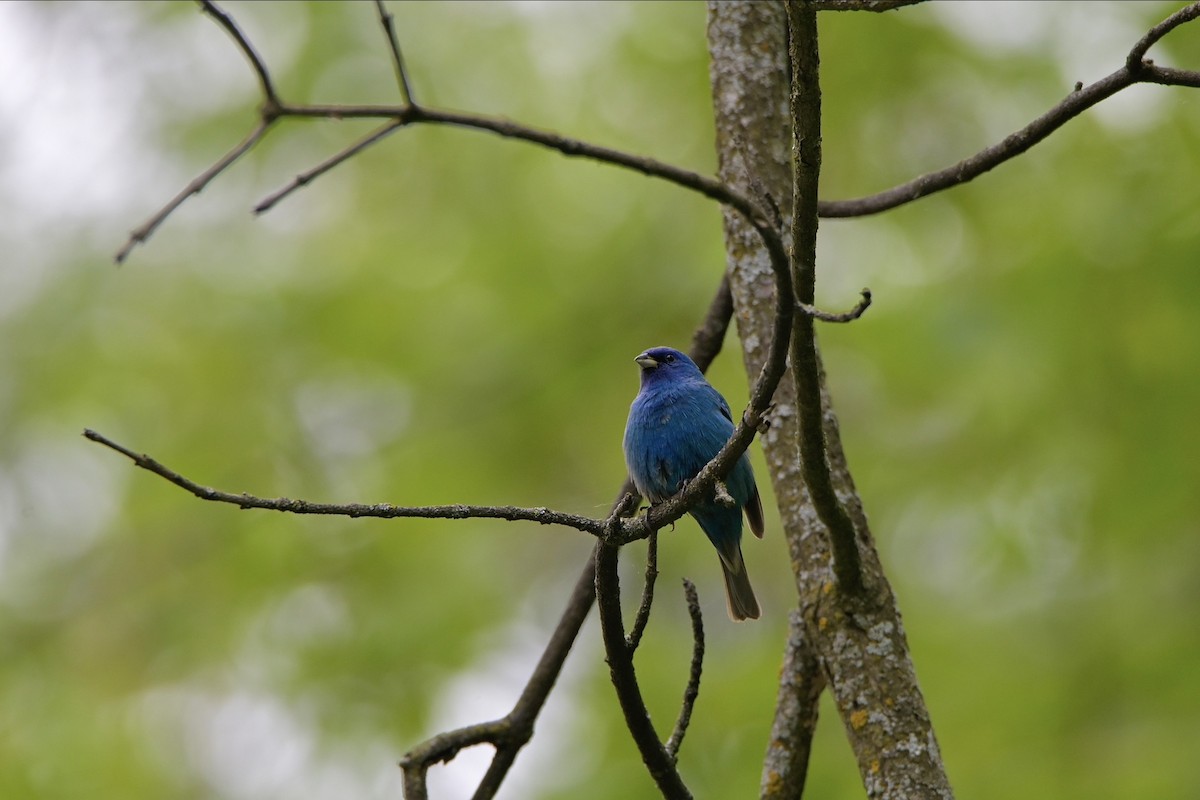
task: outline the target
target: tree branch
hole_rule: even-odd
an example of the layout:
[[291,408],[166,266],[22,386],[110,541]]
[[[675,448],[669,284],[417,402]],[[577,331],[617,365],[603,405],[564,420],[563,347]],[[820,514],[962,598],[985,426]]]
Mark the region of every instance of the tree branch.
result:
[[861,298],[858,304],[848,312],[834,313],[824,311],[806,303],[801,302],[797,303],[799,309],[803,314],[818,320],[833,323],[846,323],[856,320],[861,317],[872,303],[872,294],[868,288],[864,288],[861,292]]
[[1154,27],[1134,45],[1121,68],[1091,85],[1077,89],[1044,114],[999,142],[949,167],[923,175],[887,190],[860,198],[820,202],[820,216],[831,218],[866,216],[891,209],[969,181],[1025,152],[1082,112],[1124,89],[1138,83],[1200,87],[1200,72],[1159,67],[1142,60],[1148,49],[1170,31],[1200,16],[1200,3],[1191,3]]
[[262,139],[272,125],[272,121],[262,118],[245,139],[189,183],[176,195],[139,227],[132,232],[126,242],[115,255],[114,259],[117,264],[123,263],[134,247],[145,242],[168,217],[185,201],[190,197],[201,192],[209,183]]
[[[438,734],[410,750],[399,762],[404,771],[404,791],[408,800],[427,800],[426,774],[431,765],[452,760],[461,750],[480,744],[492,744],[497,752],[473,796],[474,800],[487,800],[495,795],[520,751],[532,736],[535,722],[556,681],[595,599],[596,552],[595,548],[585,565],[551,637],[513,709],[502,719],[475,724]],[[690,356],[702,370],[707,370],[721,349],[732,313],[728,280],[724,276],[704,318],[695,331]],[[198,485],[146,456],[138,454],[89,429],[85,437],[111,448],[133,460],[135,464],[155,473],[203,499],[215,499],[205,496],[214,491]],[[625,513],[625,505],[635,490],[628,478],[619,491],[610,513]],[[371,509],[371,506],[344,506],[341,510]],[[246,495],[227,495],[237,505]],[[278,510],[296,511],[294,506]],[[292,505],[297,501],[281,501]]]
[[264,116],[267,116],[267,109],[272,109],[280,105],[278,94],[264,62],[244,34],[228,14],[210,0],[198,0],[203,12],[213,18],[233,39],[250,63],[257,76],[264,99]]
[[804,617],[799,609],[789,613],[789,633],[782,666],[774,720],[764,763],[760,793],[761,800],[791,800],[802,797],[819,709],[819,699],[825,687],[825,681],[813,650],[806,641]]
[[924,0],[816,0],[813,4],[817,11],[855,11],[884,12],[924,2]]
[[372,132],[366,136],[307,171],[299,174],[287,185],[269,195],[258,203],[253,209],[255,214],[261,214],[271,209],[279,202],[295,191],[306,186],[314,180],[372,145],[384,139],[392,133],[405,125],[402,120],[392,120]]
[[1131,71],[1135,72],[1143,66],[1145,56],[1149,49],[1169,32],[1181,25],[1200,17],[1200,2],[1193,2],[1174,13],[1148,31],[1132,48],[1126,58],[1126,67]]
[[379,18],[387,38],[402,101],[407,105],[416,105],[412,92],[411,87],[394,24],[394,17],[387,11],[384,0],[375,0],[375,4]]
[[[818,226],[817,189],[821,163],[821,101],[816,11],[811,2],[792,0],[787,3],[788,37],[792,76],[791,97],[793,167],[793,270],[797,303],[811,307],[815,293],[817,230]],[[813,315],[803,314],[795,316],[791,334],[792,363],[799,413],[799,447],[802,472],[814,507],[830,538],[839,589],[848,597],[861,596],[864,586],[854,524],[836,495],[827,461],[820,376]]]
[[[601,538],[597,548],[596,571],[595,575],[597,604],[599,609],[602,634],[612,681],[628,728],[651,776],[666,800],[689,800],[692,796],[677,771],[674,760],[667,751],[654,728],[639,687],[632,661],[632,650],[627,647],[620,605],[620,588],[617,568],[620,545],[610,536]],[[616,534],[616,526],[612,526],[612,534]]]
[[[184,200],[202,189],[261,138],[273,122],[282,117],[343,119],[354,118],[391,119],[395,128],[414,123],[441,124],[478,129],[548,147],[568,156],[590,158],[667,180],[731,206],[752,219],[761,215],[756,203],[717,180],[651,159],[599,146],[499,119],[415,106],[407,96],[402,106],[376,105],[287,104],[280,99],[263,61],[230,16],[210,0],[199,0],[203,9],[227,31],[252,65],[263,93],[259,125],[241,144],[209,168],[131,234],[114,259],[121,264],[135,246],[144,243]],[[881,192],[859,198],[819,202],[820,216],[835,218],[863,216],[878,213],[971,180],[1029,149],[1081,112],[1134,83],[1200,87],[1200,72],[1159,67],[1139,60],[1149,48],[1171,30],[1200,16],[1199,4],[1194,2],[1155,27],[1134,46],[1124,68],[1089,86],[1072,93],[1057,106],[1001,142],[951,166]],[[260,214],[288,194],[390,133],[393,128],[384,127],[309,171],[308,176],[261,202],[256,209]],[[815,4],[822,9],[881,11],[911,3],[900,0],[828,0]],[[392,49],[399,80],[407,81],[397,42]],[[765,229],[768,223],[760,217],[754,227]],[[390,42],[394,42],[394,30],[386,23]]]
[[643,587],[642,599],[635,617],[634,622],[626,639],[626,645],[631,652],[636,651],[648,622],[653,601],[655,581],[658,575],[657,564],[657,531],[653,531],[648,538],[647,562]]
[[604,531],[604,521],[542,508],[525,508],[509,506],[475,506],[459,504],[434,506],[403,507],[385,503],[371,504],[342,504],[322,503],[286,498],[264,498],[244,493],[236,494],[203,486],[171,469],[145,454],[139,454],[91,429],[84,429],[84,437],[106,446],[128,457],[139,467],[159,476],[203,500],[231,504],[243,509],[260,509],[299,514],[333,515],[353,517],[455,519],[488,518],[558,525],[597,535]]
[[665,746],[668,756],[673,762],[677,762],[679,750],[688,728],[695,703],[698,697],[705,649],[702,615],[696,588],[690,580],[684,578],[683,583],[686,601],[692,625],[693,649],[688,681],[685,688],[681,709],[671,736]]
[[[829,543],[803,481],[797,479],[797,442],[800,415],[796,412],[795,381],[781,383],[776,401],[779,409],[763,442],[796,584],[806,635],[788,642],[818,662],[836,701],[869,798],[952,798],[932,726],[912,666],[898,610],[879,561],[841,446],[834,412],[819,373],[827,455],[837,491],[854,520],[874,602],[852,604],[850,613],[836,592]],[[789,73],[785,10],[783,3],[732,3],[710,0],[708,8],[712,87],[721,178],[744,192],[761,185],[784,204],[783,216],[791,215],[794,177],[787,145],[792,125],[788,110]],[[727,211],[724,215],[726,247],[744,357],[750,374],[762,363],[768,327],[775,323],[768,302],[771,277],[756,237],[739,216]],[[807,685],[781,675],[780,698],[789,697],[802,709],[813,704],[803,694]],[[772,763],[789,765],[788,785],[799,786],[806,761],[784,751]],[[805,737],[772,741],[783,748],[803,744]]]

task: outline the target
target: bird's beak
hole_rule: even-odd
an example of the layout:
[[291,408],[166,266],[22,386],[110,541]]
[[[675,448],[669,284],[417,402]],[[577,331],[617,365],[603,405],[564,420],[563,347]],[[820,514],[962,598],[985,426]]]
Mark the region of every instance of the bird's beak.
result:
[[659,364],[659,362],[646,353],[642,353],[634,359],[643,369],[655,369]]

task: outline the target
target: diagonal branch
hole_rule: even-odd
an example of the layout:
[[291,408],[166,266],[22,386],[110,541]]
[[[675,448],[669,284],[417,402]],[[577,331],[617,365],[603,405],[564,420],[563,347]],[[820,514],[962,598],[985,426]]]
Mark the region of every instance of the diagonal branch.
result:
[[264,62],[230,15],[210,0],[198,0],[203,12],[213,18],[233,39],[250,63],[257,76],[264,99],[264,116],[268,116],[268,109],[274,109],[280,105],[278,94]]
[[860,198],[820,202],[819,207],[821,216],[829,218],[859,217],[882,212],[970,181],[1025,152],[1086,110],[1122,90],[1138,83],[1200,87],[1200,72],[1158,67],[1142,60],[1149,48],[1172,30],[1200,16],[1200,3],[1191,3],[1156,26],[1136,43],[1120,69],[1086,87],[1079,87],[1047,112],[999,142],[949,167],[923,175],[887,190]]
[[384,503],[372,504],[341,504],[321,503],[285,498],[264,498],[244,493],[236,494],[203,486],[171,469],[145,454],[139,454],[93,430],[84,429],[84,437],[106,446],[128,457],[139,467],[154,473],[203,500],[231,504],[243,509],[262,509],[299,514],[332,515],[355,517],[451,519],[486,518],[559,525],[598,535],[604,530],[604,521],[542,508],[525,508],[509,506],[475,506],[459,504],[435,506],[404,507]]
[[884,12],[924,2],[926,0],[815,0],[813,5],[817,11],[855,11]]
[[1126,58],[1126,67],[1132,71],[1136,71],[1143,66],[1144,58],[1149,49],[1171,31],[1183,24],[1196,19],[1200,16],[1200,2],[1193,2],[1174,13],[1148,31],[1132,48]]
[[[614,543],[612,535],[601,538],[597,548],[595,582],[601,629],[612,681],[629,730],[651,776],[666,800],[689,800],[692,796],[678,773],[674,760],[661,741],[651,720],[637,680],[632,661],[632,651],[627,647],[620,605],[620,590],[617,566],[620,545]],[[616,533],[616,526],[612,526],[612,533]]]
[[395,29],[393,15],[387,11],[384,0],[375,0],[375,4],[379,18],[387,38],[402,101],[407,105],[416,105],[402,55],[397,34]]
[[405,124],[403,120],[395,119],[378,128],[366,136],[307,171],[299,174],[288,184],[260,201],[253,209],[255,214],[261,214],[271,209],[279,202],[295,191],[306,186],[314,180],[364,150],[387,137]]
[[[507,718],[512,728],[508,741],[496,743],[496,755],[474,795],[474,800],[488,800],[495,794],[515,760],[520,749],[532,735],[534,723],[561,669],[567,655],[595,599],[595,581],[597,547],[584,567],[558,625],[520,699]],[[704,318],[694,333],[689,355],[702,371],[706,371],[721,350],[733,310],[728,278],[724,276]],[[614,512],[636,490],[627,478],[613,507]],[[419,800],[414,795],[408,800]]]
[[472,725],[438,734],[410,750],[399,762],[404,772],[405,800],[427,800],[425,778],[428,768],[437,763],[448,762],[464,749],[486,743],[495,746],[495,755],[473,796],[474,800],[487,800],[495,795],[520,751],[532,736],[536,719],[555,684],[568,654],[594,602],[594,574],[595,554],[593,550],[558,623],[523,691],[510,713],[499,720]]
[[145,242],[166,219],[185,201],[190,197],[201,192],[211,181],[259,142],[269,130],[272,122],[262,119],[245,139],[189,183],[165,205],[145,222],[131,233],[126,242],[115,255],[114,259],[117,264],[122,264],[134,247]]

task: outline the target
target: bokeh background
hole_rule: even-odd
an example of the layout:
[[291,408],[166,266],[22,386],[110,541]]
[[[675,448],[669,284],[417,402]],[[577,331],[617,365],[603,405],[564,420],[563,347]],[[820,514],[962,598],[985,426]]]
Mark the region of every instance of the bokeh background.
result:
[[[187,3],[0,3],[0,659],[0,797],[399,798],[399,755],[437,731],[503,714],[515,699],[592,544],[585,534],[521,524],[291,517],[202,503],[79,435],[91,426],[214,487],[327,501],[515,503],[602,515],[624,475],[619,440],[637,378],[631,357],[650,344],[685,345],[724,268],[719,213],[711,203],[656,181],[480,133],[422,127],[403,131],[256,219],[254,202],[370,129],[371,123],[289,122],[172,218],[119,269],[111,259],[128,232],[251,128],[258,99],[252,72],[220,28]],[[1200,798],[1200,313],[1200,91],[1136,86],[1090,111],[1029,153],[968,185],[878,217],[822,225],[818,301],[844,309],[869,285],[877,303],[859,323],[820,330],[851,464],[903,609],[919,674],[958,795],[973,798]],[[1072,89],[1115,70],[1134,41],[1178,3],[949,3],[887,13],[822,15],[826,199],[863,195],[969,155],[1036,117]],[[393,3],[419,99],[506,117],[713,173],[703,3]],[[690,520],[663,538],[659,602],[638,665],[661,729],[672,723],[690,656],[680,576],[699,583],[709,636],[702,691],[680,769],[700,798],[756,794],[792,588],[778,524],[745,552],[767,613],[761,622],[735,626],[725,619],[716,559]],[[620,722],[593,616],[503,796],[514,798],[652,797],[655,792]],[[229,3],[291,101],[396,102],[392,69],[371,4]],[[850,799],[863,794],[839,721],[826,704],[811,768],[811,796]],[[435,797],[467,797],[487,758],[472,752],[430,774]],[[1173,33],[1151,53],[1158,62],[1200,69],[1200,24]],[[737,408],[746,383],[733,339],[711,375]],[[643,547],[631,547],[626,586],[635,586]]]

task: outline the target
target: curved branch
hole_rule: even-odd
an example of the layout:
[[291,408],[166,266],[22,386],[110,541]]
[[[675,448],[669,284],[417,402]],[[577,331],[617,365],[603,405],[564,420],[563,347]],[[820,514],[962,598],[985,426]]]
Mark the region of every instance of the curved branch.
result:
[[958,163],[875,194],[853,199],[820,202],[818,207],[821,217],[840,218],[864,216],[879,213],[970,181],[1028,150],[1084,111],[1122,90],[1137,83],[1200,87],[1200,72],[1158,67],[1142,60],[1149,48],[1171,30],[1200,16],[1200,3],[1192,3],[1154,27],[1131,49],[1124,66],[1093,84],[1079,88],[1047,112],[999,142]]
[[198,0],[203,12],[213,18],[234,40],[250,63],[257,76],[264,99],[264,108],[273,108],[279,105],[279,98],[264,62],[252,46],[248,39],[236,24],[230,15],[210,0]]
[[818,320],[833,323],[846,323],[859,319],[872,303],[872,293],[867,287],[861,291],[861,299],[850,311],[839,313],[827,312],[807,303],[798,302],[798,308],[803,314]]
[[[355,118],[391,119],[397,127],[412,123],[441,124],[478,129],[546,146],[571,157],[584,157],[621,166],[689,188],[732,207],[750,218],[762,216],[757,204],[718,180],[660,162],[495,118],[406,105],[286,104],[279,99],[264,63],[230,17],[209,0],[199,0],[205,11],[222,25],[249,60],[258,77],[264,97],[259,128],[228,156],[214,164],[132,234],[115,258],[120,264],[135,246],[146,241],[156,228],[189,196],[196,193],[261,138],[269,124],[282,117],[344,119]],[[1023,153],[1087,109],[1137,82],[1200,88],[1200,72],[1160,67],[1141,60],[1147,50],[1173,29],[1200,16],[1200,3],[1192,3],[1153,28],[1130,50],[1125,67],[1088,86],[1076,90],[1049,111],[995,145],[953,165],[880,192],[858,198],[819,202],[819,215],[829,218],[859,217],[882,212],[970,181]],[[259,213],[313,178],[382,138],[381,131],[327,160],[310,175],[259,203]],[[887,10],[888,0],[828,1],[817,8],[838,9]],[[769,224],[763,218],[753,224],[761,230]]]
[[650,718],[632,665],[632,650],[627,647],[620,605],[620,591],[617,567],[620,546],[609,537],[603,537],[597,547],[595,580],[597,603],[600,615],[602,634],[611,678],[629,730],[648,770],[663,796],[669,800],[689,800],[692,796],[677,771],[674,760],[661,742]]
[[658,574],[657,565],[657,547],[658,541],[657,530],[648,537],[647,561],[643,587],[642,599],[630,631],[626,638],[626,645],[633,653],[638,647],[648,622],[654,596],[654,588]]
[[698,697],[705,649],[702,615],[695,585],[684,577],[683,582],[685,597],[692,625],[693,649],[688,681],[686,685],[680,713],[673,731],[664,748],[672,761],[677,761],[679,750],[688,728],[695,703]]
[[1149,49],[1173,29],[1185,23],[1200,17],[1200,2],[1194,2],[1174,13],[1148,31],[1132,48],[1126,58],[1126,67],[1132,71],[1139,69],[1143,64],[1145,56]]

